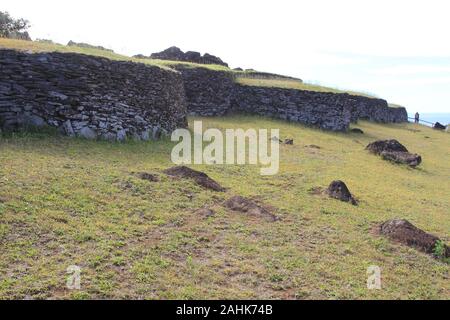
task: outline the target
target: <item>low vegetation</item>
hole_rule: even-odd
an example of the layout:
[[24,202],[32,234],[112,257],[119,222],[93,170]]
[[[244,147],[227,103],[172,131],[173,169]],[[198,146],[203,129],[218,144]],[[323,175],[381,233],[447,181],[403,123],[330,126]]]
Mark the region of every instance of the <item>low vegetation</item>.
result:
[[376,96],[368,94],[352,91],[346,90],[342,90],[318,85],[306,83],[297,80],[281,79],[259,79],[248,77],[237,77],[235,82],[245,85],[255,86],[270,87],[293,89],[313,91],[320,92],[345,93],[373,98]]
[[[241,298],[246,299],[450,299],[449,263],[372,233],[373,228],[383,221],[396,218],[407,219],[419,227],[449,243],[450,171],[450,134],[414,124],[383,125],[363,122],[358,124],[365,135],[324,132],[295,124],[256,117],[232,116],[219,119],[203,118],[204,127],[225,128],[280,128],[280,139],[294,139],[294,145],[281,145],[280,173],[275,176],[261,176],[256,166],[191,166],[203,172],[226,188],[226,192],[217,192],[200,187],[194,180],[167,176],[163,171],[174,166],[169,159],[173,143],[169,141],[113,143],[71,139],[50,132],[42,133],[2,135],[0,142],[0,299],[46,298],[86,299],[90,298],[187,299]],[[395,138],[423,156],[424,162],[415,169],[383,161],[364,150],[371,141]],[[264,204],[277,217],[277,221],[231,210],[222,204],[236,195]],[[358,201],[358,206],[310,192],[316,187],[325,188],[336,179],[345,181]],[[367,267],[380,266],[382,274],[382,290],[367,290]],[[67,268],[72,265],[81,267],[81,290],[66,289]],[[200,208],[214,208],[214,213],[198,214]],[[442,244],[436,247],[435,256],[442,255]]]

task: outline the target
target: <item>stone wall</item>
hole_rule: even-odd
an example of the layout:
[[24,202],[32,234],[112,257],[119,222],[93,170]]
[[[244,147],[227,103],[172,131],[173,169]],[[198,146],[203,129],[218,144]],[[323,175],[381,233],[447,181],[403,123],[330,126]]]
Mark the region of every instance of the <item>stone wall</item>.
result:
[[152,138],[158,138],[161,133],[168,133],[179,127],[186,127],[186,104],[182,77],[178,72],[145,65],[128,62],[112,61],[107,59],[71,53],[52,53],[30,54],[9,50],[0,50],[0,123],[2,128],[7,130],[29,125],[38,126],[48,125],[57,128],[64,133],[71,136],[80,136],[88,138],[102,138],[110,140],[123,140],[127,137],[146,140]]
[[231,112],[241,112],[261,115],[298,122],[328,130],[342,131],[348,129],[351,122],[356,122],[360,119],[386,123],[391,122],[407,122],[406,108],[390,108],[385,100],[353,95],[344,93],[340,94],[277,88],[239,85],[235,83],[233,73],[213,70],[205,68],[195,68],[183,66],[174,67],[181,72],[184,80],[187,99],[187,107],[189,115],[208,116],[221,116]]
[[408,117],[406,109],[402,107],[395,108],[389,107],[387,102],[382,99],[376,99],[359,96],[349,96],[349,98],[353,100],[352,104],[354,105],[352,112],[352,122],[356,122],[361,119],[362,120],[366,120],[383,123],[399,123],[408,121]]
[[231,108],[231,101],[234,91],[234,78],[230,72],[216,71],[205,68],[194,68],[181,65],[173,66],[181,73],[183,78],[187,101],[187,107],[189,115],[212,116],[221,116],[226,114]]
[[232,101],[233,111],[245,112],[245,113],[262,115],[285,120],[293,121],[327,130],[340,131],[344,131],[348,129],[350,123],[352,107],[345,95],[337,94],[279,88],[260,87],[240,85],[235,86],[234,96]]

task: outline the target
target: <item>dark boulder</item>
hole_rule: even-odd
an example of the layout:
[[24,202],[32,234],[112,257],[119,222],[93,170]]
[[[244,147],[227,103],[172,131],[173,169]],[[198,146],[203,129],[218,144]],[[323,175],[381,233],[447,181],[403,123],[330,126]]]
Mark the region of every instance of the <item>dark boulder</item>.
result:
[[376,141],[370,144],[366,147],[366,150],[368,150],[373,153],[378,155],[382,155],[380,154],[385,151],[390,152],[408,152],[407,148],[401,144],[401,143],[394,139],[390,140],[382,140]]
[[372,153],[379,155],[384,159],[395,163],[404,164],[415,167],[421,164],[422,160],[421,156],[417,154],[413,154],[408,151],[406,147],[396,140],[382,140],[371,143],[365,148]]
[[183,51],[179,48],[175,46],[171,47],[158,53],[155,53],[151,54],[150,58],[153,59],[169,60],[176,61],[185,61],[185,55]]
[[352,133],[363,134],[364,134],[364,131],[358,128],[354,128],[350,130]]
[[[415,248],[420,251],[430,254],[435,253],[436,245],[440,242],[439,238],[416,227],[407,220],[396,219],[387,221],[380,225],[379,229],[379,233],[387,237],[392,240],[411,247]],[[444,252],[442,253],[444,257],[450,257],[450,248],[444,244]]]
[[436,122],[433,127],[434,129],[441,130],[445,130],[446,128],[447,127],[438,122]]
[[383,151],[380,156],[385,160],[391,161],[396,163],[410,165],[408,166],[415,167],[421,164],[422,160],[421,156],[417,154],[412,154],[408,152]]
[[330,185],[327,190],[327,194],[331,197],[345,202],[349,202],[353,205],[357,205],[357,202],[352,195],[349,190],[345,183],[343,181],[337,180],[338,181],[333,181]]

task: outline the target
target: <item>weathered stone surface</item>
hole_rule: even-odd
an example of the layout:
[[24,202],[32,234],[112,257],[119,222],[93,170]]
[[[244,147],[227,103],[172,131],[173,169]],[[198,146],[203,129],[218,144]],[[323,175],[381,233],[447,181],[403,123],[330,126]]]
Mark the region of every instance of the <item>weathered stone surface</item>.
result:
[[422,161],[421,155],[410,153],[406,147],[396,140],[392,139],[393,140],[382,140],[376,141],[368,145],[365,149],[374,154],[379,155],[385,160],[391,161],[396,163],[405,164],[414,167],[418,166]]
[[339,180],[336,180],[331,183],[327,190],[327,194],[331,197],[345,202],[349,202],[354,205],[357,205],[357,202],[352,195],[344,182]]
[[356,122],[359,120],[365,120],[382,123],[397,123],[408,122],[408,117],[406,109],[403,107],[390,107],[386,101],[382,99],[370,98],[362,96],[348,95],[349,103],[352,107],[352,113],[351,121]]
[[230,73],[221,71],[214,71],[204,68],[192,68],[180,65],[173,67],[182,74],[186,94],[187,104],[187,110],[190,115],[205,116],[221,116],[227,114],[231,108],[231,102],[234,92],[234,79]]
[[[433,254],[437,244],[440,240],[439,238],[420,229],[416,227],[408,221],[399,219],[396,219],[387,221],[380,225],[379,229],[379,233],[387,237],[392,240],[400,243],[417,249],[421,251],[429,254]],[[450,249],[446,244],[444,248],[445,252],[443,253],[444,257],[450,257]]]
[[202,56],[199,52],[189,51],[185,53],[178,47],[173,46],[161,52],[151,54],[150,58],[155,59],[178,61],[190,62],[202,64],[215,64],[219,65],[228,66],[228,64],[222,61],[219,57],[206,53]]
[[13,130],[28,126],[41,126],[45,125],[58,127],[59,131],[70,136],[80,136],[90,139],[98,138],[123,141],[127,138],[158,139],[162,134],[171,132],[178,127],[187,127],[186,114],[186,101],[182,76],[177,72],[137,63],[114,61],[97,57],[68,53],[45,53],[33,54],[1,49],[0,54],[0,127],[5,130]]
[[381,152],[381,157],[385,160],[386,160],[401,164],[405,164],[411,166],[411,167],[415,167],[421,164],[422,160],[421,156],[417,154],[412,154],[408,152],[386,151]]
[[408,149],[404,146],[398,141],[394,139],[390,139],[392,140],[379,140],[369,144],[365,149],[377,155],[381,155],[382,152],[408,152]]
[[271,117],[305,124],[327,130],[340,131],[344,131],[349,128],[351,117],[351,108],[339,94],[307,91],[280,88],[248,86],[236,84],[232,101],[232,110],[236,112],[241,112],[262,115]]

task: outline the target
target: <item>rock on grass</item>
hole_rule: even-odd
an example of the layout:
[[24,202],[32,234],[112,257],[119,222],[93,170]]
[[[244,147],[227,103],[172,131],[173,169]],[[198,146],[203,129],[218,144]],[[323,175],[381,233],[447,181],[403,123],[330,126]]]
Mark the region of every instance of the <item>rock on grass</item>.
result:
[[376,141],[368,145],[365,149],[374,154],[379,155],[385,160],[401,164],[405,164],[414,167],[418,166],[422,161],[421,155],[410,153],[406,147],[396,140],[392,139],[393,140],[382,140]]
[[184,178],[187,179],[191,179],[195,181],[195,183],[201,186],[206,189],[208,189],[219,192],[223,192],[227,190],[218,183],[212,179],[206,174],[202,172],[191,169],[185,166],[177,166],[163,171],[166,175],[174,177]]
[[383,151],[380,156],[385,160],[401,164],[405,164],[410,166],[411,167],[415,167],[419,165],[422,161],[422,159],[420,155],[416,154],[412,154],[408,152]]
[[344,182],[339,180],[336,180],[331,183],[327,190],[327,194],[331,197],[345,202],[349,202],[353,205],[357,205],[357,202],[350,192],[348,188]]
[[[416,227],[407,220],[397,219],[393,219],[385,222],[379,226],[379,233],[387,237],[392,240],[429,254],[435,253],[436,247],[441,240],[437,237],[422,230]],[[448,246],[444,245],[443,257],[446,258],[450,257],[450,249]]]

